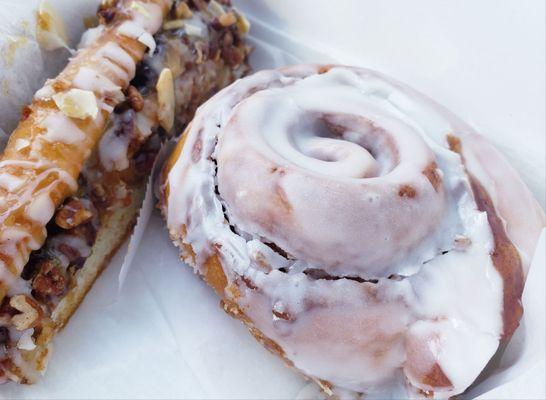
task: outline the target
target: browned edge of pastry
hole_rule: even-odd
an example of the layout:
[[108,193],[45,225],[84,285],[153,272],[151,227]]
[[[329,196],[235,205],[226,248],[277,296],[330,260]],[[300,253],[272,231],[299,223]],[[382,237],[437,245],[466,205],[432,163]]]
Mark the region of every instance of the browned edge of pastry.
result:
[[[492,260],[495,267],[501,276],[503,281],[503,330],[502,341],[508,341],[518,327],[523,311],[521,300],[524,286],[524,277],[521,259],[517,249],[509,239],[502,221],[495,209],[492,199],[485,189],[481,184],[473,175],[466,171],[468,175],[477,206],[480,211],[486,212],[489,224],[493,233],[494,245],[494,249],[491,255]],[[449,148],[453,151],[459,154],[464,164],[465,162],[462,152],[462,144],[459,138],[453,135],[448,135],[447,137]]]

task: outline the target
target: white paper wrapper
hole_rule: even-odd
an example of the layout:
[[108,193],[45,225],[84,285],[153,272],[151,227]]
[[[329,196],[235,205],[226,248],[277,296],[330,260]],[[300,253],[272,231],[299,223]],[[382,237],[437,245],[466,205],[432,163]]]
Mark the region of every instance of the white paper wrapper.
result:
[[[239,322],[231,319],[220,309],[216,295],[179,261],[177,252],[169,239],[163,222],[157,212],[152,212],[153,200],[149,194],[136,231],[129,245],[120,251],[63,332],[59,335],[47,374],[39,384],[30,387],[7,384],[0,388],[0,398],[244,398],[306,399],[319,397],[317,389],[290,370],[256,343]],[[477,52],[468,39],[481,31],[449,25],[461,42],[445,42],[424,36],[419,43],[414,42],[413,31],[422,32],[423,25],[430,27],[430,37],[442,37],[447,19],[437,24],[431,20],[445,18],[433,1],[423,1],[437,14],[421,15],[401,1],[390,4],[388,9],[365,2],[347,0],[342,9],[335,9],[331,1],[309,1],[268,0],[259,2],[242,1],[235,4],[252,16],[252,43],[257,47],[251,59],[255,70],[302,62],[341,62],[381,69],[399,79],[436,98],[463,116],[484,112],[479,122],[490,127],[497,118],[495,107],[488,103],[465,108],[458,99],[473,97],[472,85],[453,85],[440,79],[466,65],[464,48]],[[544,398],[545,292],[544,232],[524,292],[525,318],[501,360],[497,360],[464,397],[469,398]],[[13,97],[0,96],[1,127],[7,130],[18,120],[18,108],[27,101],[42,81],[62,65],[58,59],[54,62],[33,45],[19,49],[13,64],[0,64],[0,82],[7,81]],[[544,204],[544,111],[531,122],[525,121],[525,158],[521,153],[521,140],[512,132],[502,130],[500,135],[488,135],[514,163],[539,200]],[[10,41],[5,31],[12,35],[18,34],[16,19],[33,20],[29,9],[34,0],[0,0],[0,21],[10,21],[0,37],[0,48]],[[82,29],[81,16],[92,12],[96,2],[87,0],[50,0],[72,22],[67,26],[73,40]],[[514,10],[508,6],[496,8],[495,18],[486,19],[492,30],[504,31],[503,20]],[[474,60],[481,79],[497,82],[499,75]],[[453,14],[476,11],[473,1],[464,1],[449,9]],[[522,122],[528,100],[515,108],[513,112]],[[367,57],[355,37],[373,51]],[[411,76],[414,66],[423,69],[422,75]],[[400,54],[408,59],[404,64],[395,59]],[[529,13],[541,12],[537,1],[537,9],[525,9]],[[544,97],[539,94],[535,101],[544,105]],[[31,29],[26,32],[32,45]],[[9,16],[3,11],[10,4]],[[446,57],[453,51],[458,57]],[[520,385],[522,374],[528,377]],[[421,79],[428,74],[434,79]],[[528,40],[522,32],[520,40]],[[442,74],[435,69],[439,63]],[[365,29],[369,36],[361,36]],[[491,61],[491,55],[482,58]]]

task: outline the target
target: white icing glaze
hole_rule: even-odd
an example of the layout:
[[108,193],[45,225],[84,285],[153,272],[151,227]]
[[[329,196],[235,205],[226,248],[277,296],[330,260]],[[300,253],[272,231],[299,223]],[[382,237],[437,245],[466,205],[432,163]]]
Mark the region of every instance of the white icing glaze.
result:
[[[236,117],[226,121],[217,149],[219,190],[228,206],[229,219],[242,231],[275,243],[292,255],[337,275],[357,275],[363,271],[369,279],[401,272],[395,261],[416,262],[408,253],[435,230],[444,211],[443,190],[437,192],[422,172],[434,162],[434,155],[416,129],[397,116],[382,97],[362,96],[370,88],[340,70],[304,79],[288,87],[262,91],[238,104]],[[438,249],[449,246],[452,238],[448,237],[446,243],[431,243],[432,249],[420,250],[421,262],[435,255]],[[415,190],[419,204],[427,203],[428,207],[415,207],[416,201],[398,195],[404,184]],[[290,207],[287,217],[261,221],[276,214],[275,208]],[[347,131],[337,138],[330,132],[327,123]],[[259,201],[263,193],[270,193],[270,202]],[[313,207],[308,207],[309,199],[313,199]],[[352,240],[358,237],[367,239],[362,241]],[[377,160],[370,153],[378,154]],[[423,222],[415,225],[415,219]]]
[[18,150],[18,151],[27,147],[30,145],[30,141],[25,139],[17,139],[15,145],[15,149]]
[[92,91],[96,94],[103,95],[107,93],[121,90],[120,86],[116,85],[109,79],[103,75],[91,68],[87,67],[80,68],[73,81],[73,87],[78,88],[84,90]]
[[50,197],[49,193],[45,192],[35,197],[31,203],[27,206],[26,211],[29,218],[44,225],[52,218],[55,210],[55,206]]
[[148,32],[140,25],[132,21],[126,21],[119,26],[117,30],[118,34],[136,39],[140,42],[145,45],[149,48],[149,53],[152,54],[154,53],[156,46],[155,40],[154,40],[152,35]]
[[142,35],[145,31],[143,27],[137,23],[129,20],[122,23],[117,29],[118,34],[129,37],[135,39]]
[[[163,14],[161,6],[158,4],[150,2],[132,1],[128,12],[131,16],[133,21],[149,33],[155,33],[160,28],[163,21]],[[168,7],[172,4],[172,0],[164,0],[163,2],[164,6]]]
[[[295,366],[311,376],[332,382],[338,393],[361,392],[380,397],[398,394],[407,379],[415,389],[433,390],[438,398],[461,393],[471,384],[496,351],[503,328],[503,280],[489,256],[495,246],[486,214],[478,210],[460,156],[447,148],[446,134],[465,136],[471,132],[458,119],[418,93],[377,73],[362,69],[337,67],[319,75],[317,66],[296,66],[277,71],[261,71],[232,85],[203,105],[194,118],[183,148],[167,178],[169,194],[165,211],[170,234],[177,240],[191,245],[196,254],[196,268],[200,273],[210,254],[219,253],[228,281],[239,288],[236,300],[256,327],[280,345]],[[315,279],[303,272],[318,268],[333,276],[354,276],[364,279],[377,278],[377,284],[344,279]],[[452,385],[432,388],[425,378],[437,365]],[[292,255],[288,259],[262,243],[270,241]],[[435,173],[430,180],[422,172],[433,164]],[[232,231],[225,218],[223,207],[237,234]],[[253,283],[248,287],[241,282],[240,276]]]
[[55,91],[52,86],[53,81],[49,80],[48,80],[44,86],[35,93],[34,98],[40,100],[45,100],[51,98],[55,93]]
[[138,37],[138,41],[148,47],[148,54],[153,55],[155,51],[156,47],[156,43],[152,35],[147,32],[144,32],[143,34]]
[[20,188],[24,183],[26,181],[23,179],[8,173],[0,173],[0,187],[4,188],[5,189],[9,192],[13,192]]
[[121,81],[126,82],[130,81],[131,77],[128,72],[127,72],[122,68],[113,62],[105,58],[101,58],[96,61],[97,65],[98,64],[104,69]]
[[[99,145],[99,157],[102,165],[105,170],[110,171],[116,170],[121,171],[129,167],[129,156],[128,151],[131,141],[136,139],[143,141],[151,135],[153,126],[156,126],[156,106],[154,100],[146,99],[145,108],[140,112],[136,113],[136,117],[134,121],[134,131],[130,134],[120,134],[120,124],[123,124],[124,114],[113,114],[110,120],[110,126],[101,139]],[[132,124],[131,117],[129,123]]]
[[130,143],[131,137],[127,135],[117,135],[118,126],[114,123],[105,133],[99,144],[99,154],[101,163],[107,171],[115,170],[120,171],[129,167],[129,160],[127,156],[128,147]]
[[91,28],[86,30],[83,34],[78,45],[78,49],[81,49],[86,48],[95,43],[97,39],[101,36],[105,29],[105,25],[98,25],[97,27]]
[[108,60],[122,68],[127,72],[129,76],[134,77],[136,67],[135,62],[131,56],[121,46],[116,43],[112,42],[108,42],[96,52],[96,57],[104,58]]
[[73,144],[81,142],[86,138],[85,133],[81,130],[72,122],[70,118],[65,115],[61,112],[55,112],[53,113],[48,113],[44,119],[39,122],[39,126],[43,127],[45,131],[42,137],[45,140],[49,142],[60,142],[68,144]]

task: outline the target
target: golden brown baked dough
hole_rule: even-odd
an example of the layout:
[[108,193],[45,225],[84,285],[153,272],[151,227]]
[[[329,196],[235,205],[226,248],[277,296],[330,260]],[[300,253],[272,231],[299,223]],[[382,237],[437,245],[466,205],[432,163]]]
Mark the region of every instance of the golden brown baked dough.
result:
[[[52,338],[66,324],[110,259],[132,230],[141,205],[152,164],[162,141],[186,123],[200,102],[247,71],[247,57],[249,50],[242,39],[248,28],[243,16],[230,8],[214,2],[208,3],[163,0],[125,1],[103,1],[98,12],[100,24],[85,33],[77,55],[57,78],[51,80],[36,94],[33,104],[25,109],[23,119],[11,137],[0,162],[0,217],[4,223],[0,228],[0,282],[1,286],[0,339],[5,350],[0,356],[0,379],[28,383],[36,381],[38,372],[44,372]],[[228,24],[219,23],[218,18],[225,14],[232,17]]]

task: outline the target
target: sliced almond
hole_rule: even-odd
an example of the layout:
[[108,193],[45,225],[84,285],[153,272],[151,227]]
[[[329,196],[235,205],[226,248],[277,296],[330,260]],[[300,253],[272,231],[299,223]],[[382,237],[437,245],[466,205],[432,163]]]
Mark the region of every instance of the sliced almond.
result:
[[175,98],[173,75],[171,70],[165,67],[160,73],[156,87],[158,98],[158,103],[159,107],[158,112],[158,117],[160,125],[168,132],[171,130],[174,124]]
[[193,24],[188,23],[187,21],[184,25],[185,31],[187,35],[192,36],[201,37],[205,37],[206,33],[205,29],[201,26]]
[[237,18],[235,16],[231,11],[220,16],[218,20],[220,24],[224,27],[227,27],[232,25],[236,23],[237,22]]
[[247,19],[243,14],[237,13],[237,27],[239,31],[241,34],[245,34],[249,32],[250,28],[250,23]]
[[193,13],[185,2],[180,2],[176,8],[175,10],[175,14],[176,18],[184,19],[188,19],[192,17]]
[[81,119],[85,119],[89,117],[96,118],[99,110],[98,109],[97,100],[93,92],[88,90],[74,89],[70,89],[69,91],[55,94],[52,97],[57,106],[66,116]]
[[185,21],[182,19],[175,19],[177,20],[172,20],[168,21],[163,24],[163,29],[166,30],[171,30],[178,29],[182,28],[185,24]]
[[209,10],[214,16],[219,17],[224,14],[225,14],[225,11],[222,5],[216,1],[215,0],[211,0],[208,7]]

